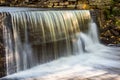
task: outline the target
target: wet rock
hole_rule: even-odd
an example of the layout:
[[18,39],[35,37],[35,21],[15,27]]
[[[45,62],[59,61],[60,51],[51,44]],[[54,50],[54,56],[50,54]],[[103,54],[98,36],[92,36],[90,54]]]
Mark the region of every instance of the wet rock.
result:
[[120,44],[108,44],[108,46],[116,47],[120,47]]
[[118,47],[120,47],[120,43],[115,45]]
[[109,38],[104,37],[100,37],[101,42],[104,44],[109,44],[110,43],[108,39]]
[[108,44],[108,46],[112,46],[116,47],[116,44]]
[[105,37],[109,37],[112,36],[112,35],[110,31],[111,30],[107,30],[104,35]]
[[[4,46],[3,43],[4,45],[3,40],[3,30],[2,32],[3,28],[2,30],[3,26],[2,28],[3,25],[1,23],[2,23],[2,19],[0,21],[0,76],[0,77],[5,76],[5,68],[6,70],[5,65],[5,58],[6,60],[5,56],[5,52],[4,49],[5,51]],[[1,17],[1,13],[0,16],[1,19],[2,18],[4,17]]]
[[119,32],[116,31],[112,29],[111,32],[113,35],[118,36],[120,35]]

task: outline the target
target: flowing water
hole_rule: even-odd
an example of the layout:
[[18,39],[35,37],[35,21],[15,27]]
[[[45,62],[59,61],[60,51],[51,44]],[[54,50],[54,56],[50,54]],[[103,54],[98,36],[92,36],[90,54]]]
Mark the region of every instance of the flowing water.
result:
[[[79,51],[78,46],[75,45],[78,43],[75,43],[77,39],[76,33],[77,34],[78,34],[82,31],[87,32],[89,23],[90,21],[91,20],[89,11],[85,10],[80,10],[82,11],[35,11],[15,12],[9,12],[8,14],[10,15],[11,23],[13,25],[4,27],[4,36],[6,48],[6,55],[7,73],[8,75],[12,73],[27,69],[39,64],[51,61],[63,56],[68,56],[72,55],[76,52]],[[73,50],[73,46],[75,47]]]
[[[10,12],[8,13],[10,17],[11,23],[11,28],[6,25],[5,26],[3,30],[4,30],[4,38],[6,49],[6,59],[7,71],[7,75],[9,75],[13,73],[17,73],[9,77],[15,78],[13,77],[21,78],[30,77],[41,76],[50,73],[52,73],[64,70],[71,69],[76,66],[83,65],[89,66],[92,67],[101,67],[101,65],[106,66],[120,68],[117,66],[120,66],[119,62],[112,60],[113,59],[119,60],[119,56],[115,56],[120,54],[119,53],[119,48],[111,48],[101,45],[98,38],[97,28],[96,24],[92,21],[89,10],[72,10],[74,11],[68,10],[70,11],[26,11]],[[53,60],[55,61],[51,62],[49,62]],[[24,72],[19,72],[22,71]]]

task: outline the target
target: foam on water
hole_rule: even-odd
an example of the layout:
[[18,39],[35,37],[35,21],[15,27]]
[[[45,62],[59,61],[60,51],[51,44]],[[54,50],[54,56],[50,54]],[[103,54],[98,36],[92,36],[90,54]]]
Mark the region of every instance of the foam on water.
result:
[[[60,76],[60,75],[62,76],[63,74],[63,76],[67,74],[73,73],[84,74],[81,76],[89,76],[94,75],[107,73],[107,71],[103,69],[106,68],[118,68],[119,70],[120,66],[119,68],[120,64],[119,61],[120,57],[117,55],[120,55],[119,50],[120,52],[120,48],[117,48],[107,47],[98,43],[91,42],[93,38],[85,39],[88,38],[88,35],[84,34],[85,33],[80,33],[79,36],[78,42],[80,38],[80,37],[84,40],[85,46],[89,46],[88,47],[84,49],[87,51],[83,52],[84,54],[79,53],[79,55],[76,55],[68,57],[63,57],[54,61],[52,61],[52,62],[41,65],[39,65],[30,69],[16,73],[12,75],[7,76],[6,78],[11,79],[23,79],[28,80],[28,78],[37,78],[38,80],[44,77],[45,78],[49,76],[50,78],[47,78],[52,80],[52,74]],[[89,74],[89,70],[90,72],[97,71],[97,73],[95,74]],[[89,43],[93,43],[93,45],[89,45]],[[50,76],[51,74],[51,77]]]
[[[74,56],[69,57],[65,57],[54,61],[52,62],[37,66],[28,70],[23,71],[18,73],[16,73],[12,75],[7,76],[6,78],[11,79],[17,78],[20,79],[22,78],[23,79],[31,78],[40,77],[40,78],[46,76],[46,75],[55,74],[59,72],[61,72],[66,71],[64,72],[66,73],[62,73],[59,75],[63,75],[67,73],[67,74],[75,72],[78,72],[82,74],[86,71],[93,70],[97,70],[96,67],[98,68],[102,68],[104,69],[104,67],[111,68],[111,67],[114,68],[119,68],[120,64],[118,60],[114,60],[114,59],[118,59],[119,57],[114,54],[116,54],[120,53],[116,51],[118,49],[113,50],[115,51],[111,51],[108,49],[107,48],[105,49],[105,46],[101,47],[101,45],[98,49],[98,46],[100,45],[94,45],[93,49],[95,49],[94,52],[91,52],[87,53]],[[101,71],[107,73],[105,70],[101,70],[100,72],[101,74]],[[109,54],[110,52],[115,52],[113,53]],[[104,49],[100,49],[100,48],[104,48]],[[108,53],[105,52],[109,51],[108,52]],[[65,72],[67,71],[69,71],[69,72]],[[88,76],[88,74],[85,75]],[[96,46],[97,48],[95,48]],[[93,75],[95,75],[94,73]]]

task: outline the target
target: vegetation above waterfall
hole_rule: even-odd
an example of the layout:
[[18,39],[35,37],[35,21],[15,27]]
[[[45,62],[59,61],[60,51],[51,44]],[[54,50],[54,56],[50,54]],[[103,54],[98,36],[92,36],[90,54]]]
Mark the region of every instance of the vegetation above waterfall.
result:
[[102,23],[103,27],[101,27],[101,39],[103,43],[108,44],[120,44],[120,0],[112,0],[112,2],[110,6],[110,8],[107,8],[103,9],[104,15],[103,13],[104,17],[104,22]]

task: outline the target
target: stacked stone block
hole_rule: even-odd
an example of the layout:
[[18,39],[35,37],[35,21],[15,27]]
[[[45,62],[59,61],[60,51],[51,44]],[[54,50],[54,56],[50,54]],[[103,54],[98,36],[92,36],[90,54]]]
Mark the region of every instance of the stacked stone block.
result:
[[111,0],[0,0],[0,5],[2,5],[6,6],[4,5],[9,6],[24,6],[33,7],[37,7],[52,8],[70,8],[75,9],[73,8],[80,9],[84,9],[88,8],[88,5],[92,7],[96,7],[101,8],[107,6],[108,8],[108,6],[111,2]]

